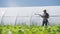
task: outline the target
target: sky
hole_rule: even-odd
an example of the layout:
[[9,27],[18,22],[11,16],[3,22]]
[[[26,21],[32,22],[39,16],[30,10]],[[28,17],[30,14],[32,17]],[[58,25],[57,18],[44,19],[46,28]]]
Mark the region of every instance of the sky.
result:
[[36,6],[60,6],[60,0],[0,0],[0,7],[26,7],[29,6],[27,7]]

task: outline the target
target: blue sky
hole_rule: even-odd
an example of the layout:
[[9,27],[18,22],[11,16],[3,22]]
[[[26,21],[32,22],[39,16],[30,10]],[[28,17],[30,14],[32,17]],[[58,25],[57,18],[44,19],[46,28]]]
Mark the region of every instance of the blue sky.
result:
[[33,6],[60,6],[60,0],[0,0],[0,7],[21,7],[30,6],[28,7]]

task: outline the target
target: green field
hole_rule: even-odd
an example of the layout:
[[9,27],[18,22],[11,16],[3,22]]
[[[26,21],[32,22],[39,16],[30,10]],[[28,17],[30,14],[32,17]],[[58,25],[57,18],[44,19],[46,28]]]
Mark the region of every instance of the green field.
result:
[[15,25],[17,26],[9,25],[3,25],[1,26],[0,24],[0,34],[60,34],[60,26],[55,25],[53,26],[42,26],[30,25],[32,26],[24,25]]

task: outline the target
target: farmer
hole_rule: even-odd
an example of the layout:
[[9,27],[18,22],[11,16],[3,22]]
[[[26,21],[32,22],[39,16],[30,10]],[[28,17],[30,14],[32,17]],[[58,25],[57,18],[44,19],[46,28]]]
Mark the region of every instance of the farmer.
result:
[[43,10],[44,13],[42,14],[44,15],[36,14],[42,17],[43,18],[43,22],[42,25],[43,27],[45,23],[45,26],[47,26],[49,15],[46,10]]

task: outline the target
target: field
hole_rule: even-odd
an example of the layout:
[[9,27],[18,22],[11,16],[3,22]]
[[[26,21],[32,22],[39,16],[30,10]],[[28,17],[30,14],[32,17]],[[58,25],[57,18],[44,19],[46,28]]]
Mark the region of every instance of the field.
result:
[[42,26],[30,25],[32,26],[24,25],[14,25],[16,26],[12,25],[0,25],[0,34],[60,34],[60,26],[55,25],[53,26]]

